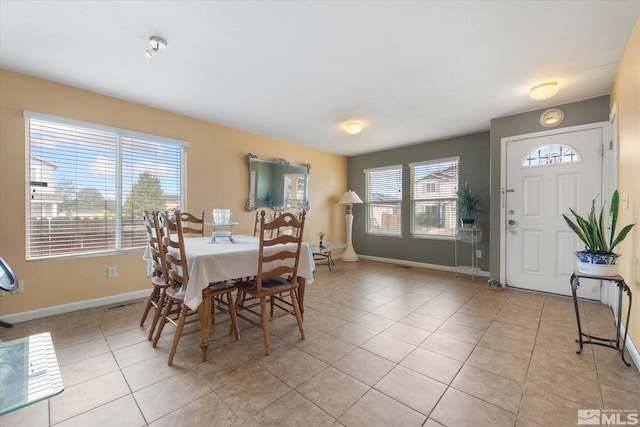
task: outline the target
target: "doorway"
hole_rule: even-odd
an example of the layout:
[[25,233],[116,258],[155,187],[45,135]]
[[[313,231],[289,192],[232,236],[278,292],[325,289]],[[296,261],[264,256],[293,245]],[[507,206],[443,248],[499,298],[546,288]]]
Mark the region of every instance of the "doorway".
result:
[[[583,249],[583,244],[568,227],[561,214],[570,215],[570,207],[584,216],[595,198],[598,210],[602,203],[604,166],[604,144],[609,130],[605,122],[506,138],[502,139],[501,262],[501,279],[507,286],[562,295],[571,295],[570,277],[575,268],[574,252]],[[577,295],[582,298],[601,301],[600,281],[582,280]]]

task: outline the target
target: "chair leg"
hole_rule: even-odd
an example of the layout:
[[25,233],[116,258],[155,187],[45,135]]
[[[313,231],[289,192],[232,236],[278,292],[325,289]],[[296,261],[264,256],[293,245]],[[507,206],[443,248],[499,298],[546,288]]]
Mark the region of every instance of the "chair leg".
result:
[[146,306],[141,319],[140,324],[139,326],[142,327],[147,317],[151,307],[152,306],[154,301],[158,298],[158,288],[154,286],[154,287],[148,299],[147,300]]
[[270,299],[270,317],[273,318],[274,314],[275,300],[275,296],[272,296]]
[[290,293],[292,300],[293,305],[296,318],[301,336],[302,339],[305,339],[305,336],[304,329],[302,321],[302,317],[298,302],[294,290],[291,290]]
[[238,289],[234,305],[234,307],[237,315],[240,309],[241,301],[243,297],[244,292],[239,289]]
[[159,320],[163,312],[166,301],[166,296],[165,291],[163,288],[158,299],[155,310],[154,315],[148,336],[148,340],[151,341],[152,339]]
[[152,345],[154,348],[156,347],[165,325],[168,321],[167,319],[175,302],[173,299],[169,298],[166,304],[163,308],[162,314],[160,319],[160,323]]
[[233,300],[233,297],[231,292],[227,292],[227,297],[229,312],[231,319],[231,326],[230,335],[233,330],[234,334],[235,332],[236,340],[239,340],[239,332],[235,307]]
[[182,306],[179,317],[173,341],[172,347],[169,354],[168,365],[171,366],[181,337],[188,310],[187,304],[182,304]]
[[268,324],[269,318],[267,311],[266,302],[266,298],[262,297],[260,300],[261,310],[261,315],[263,331],[264,336],[265,352],[266,356],[270,354],[269,328]]

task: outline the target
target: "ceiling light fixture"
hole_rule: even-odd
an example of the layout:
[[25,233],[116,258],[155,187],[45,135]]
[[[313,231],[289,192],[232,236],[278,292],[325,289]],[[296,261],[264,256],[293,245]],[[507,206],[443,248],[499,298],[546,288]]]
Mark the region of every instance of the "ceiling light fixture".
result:
[[360,133],[362,129],[362,125],[361,123],[356,121],[351,121],[353,122],[347,122],[344,127],[346,132],[349,134],[356,134]]
[[549,81],[551,82],[546,82],[535,86],[530,89],[530,98],[537,100],[542,100],[547,99],[555,95],[559,90],[558,81]]
[[166,45],[167,45],[166,41],[159,37],[154,36],[150,37],[149,42],[153,49],[149,49],[145,51],[146,54],[148,58],[152,58],[156,56],[157,52],[160,50],[166,49]]

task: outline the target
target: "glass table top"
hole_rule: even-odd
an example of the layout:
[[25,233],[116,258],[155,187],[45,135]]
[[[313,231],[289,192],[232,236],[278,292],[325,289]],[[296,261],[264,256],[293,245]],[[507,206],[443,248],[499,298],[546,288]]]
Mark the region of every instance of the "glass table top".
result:
[[0,343],[0,415],[4,414],[54,396],[62,392],[64,387],[50,333],[46,332],[15,340]]

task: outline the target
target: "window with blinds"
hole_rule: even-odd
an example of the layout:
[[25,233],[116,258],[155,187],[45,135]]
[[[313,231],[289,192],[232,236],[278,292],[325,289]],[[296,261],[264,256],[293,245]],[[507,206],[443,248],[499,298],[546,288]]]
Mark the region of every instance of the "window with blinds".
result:
[[105,253],[143,247],[146,243],[145,229],[141,215],[143,211],[164,210],[180,207],[183,193],[183,160],[187,143],[164,138],[28,112],[25,112],[27,149],[28,191],[26,215],[26,234],[27,260],[42,259],[54,257]]
[[456,207],[458,183],[458,169],[459,157],[410,164],[412,189],[411,196],[412,211],[411,226],[411,233],[413,237],[433,237],[442,238],[455,237],[455,231],[457,227],[457,211]]
[[367,215],[366,228],[367,233],[379,235],[401,236],[401,217],[402,187],[402,165],[388,167],[364,170],[367,188],[366,199],[366,211]]

